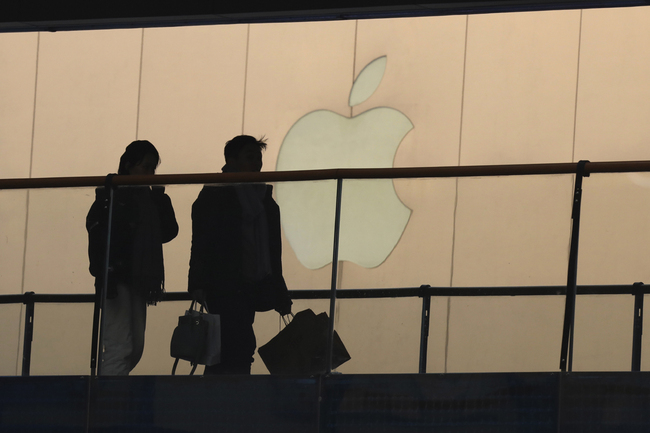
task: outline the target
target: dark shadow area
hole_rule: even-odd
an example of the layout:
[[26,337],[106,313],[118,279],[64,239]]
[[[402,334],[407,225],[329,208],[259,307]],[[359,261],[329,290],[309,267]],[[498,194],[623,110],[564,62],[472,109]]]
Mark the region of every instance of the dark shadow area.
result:
[[93,394],[91,432],[127,431],[140,432],[253,432],[257,431],[274,432],[300,431],[304,432],[315,431],[318,408],[317,379],[291,379],[268,376],[242,376],[199,377],[161,377],[151,376],[108,378],[94,380],[95,389]]
[[345,375],[309,377],[272,376],[219,376],[197,377],[141,376],[103,378],[77,377],[0,377],[0,431],[15,432],[299,432],[492,432],[646,432],[650,426],[650,372],[621,373],[485,373],[463,374]]
[[196,0],[180,2],[169,0],[154,2],[119,0],[110,3],[82,2],[67,0],[53,2],[44,0],[29,1],[8,0],[0,4],[0,32],[53,31],[200,25],[306,21],[318,21],[473,14],[552,10],[640,6],[649,4],[646,0],[485,0],[464,1],[430,0],[424,2],[406,2],[399,0],[318,0],[307,2],[295,0],[284,0],[273,2],[260,2],[249,0],[234,2],[216,2],[212,0]]
[[11,377],[0,378],[0,432],[66,432],[74,433],[86,431],[86,417],[88,410],[88,377],[35,377],[31,378]]
[[562,384],[561,427],[561,432],[572,432],[581,431],[597,433],[602,432],[624,432],[629,433],[650,431],[650,375],[646,373],[633,372],[629,373],[619,373],[592,373],[570,374],[565,377]]
[[325,383],[324,431],[333,432],[475,432],[554,432],[557,424],[557,386],[559,375],[554,373],[524,374],[504,373],[500,374],[395,375],[359,375],[330,377]]

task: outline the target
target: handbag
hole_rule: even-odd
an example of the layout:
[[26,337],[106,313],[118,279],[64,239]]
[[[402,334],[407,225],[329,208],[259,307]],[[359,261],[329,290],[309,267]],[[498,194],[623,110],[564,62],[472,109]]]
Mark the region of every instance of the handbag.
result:
[[204,314],[202,304],[199,312],[195,308],[195,301],[192,301],[190,309],[185,312],[185,315],[179,317],[178,324],[173,333],[170,345],[170,354],[175,360],[172,370],[172,375],[175,375],[176,368],[180,359],[186,360],[190,362],[192,366],[191,375],[195,372],[197,365],[214,365],[220,363],[221,343],[221,338],[220,319],[219,315],[209,313],[206,306]]
[[[258,353],[271,374],[317,375],[325,373],[327,366],[327,349],[329,329],[329,316],[324,312],[317,315],[310,309],[306,309],[295,314],[290,322],[274,337],[267,343],[258,349]],[[332,351],[332,368],[336,368],[351,358],[337,332],[334,331]]]

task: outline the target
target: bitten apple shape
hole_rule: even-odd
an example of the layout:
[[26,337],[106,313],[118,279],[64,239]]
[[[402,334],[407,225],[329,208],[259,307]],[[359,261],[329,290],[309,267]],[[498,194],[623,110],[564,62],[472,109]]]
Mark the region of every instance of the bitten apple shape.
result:
[[[319,110],[309,113],[298,120],[287,133],[279,152],[276,170],[306,170],[311,169],[392,167],[395,154],[403,138],[414,126],[403,113],[392,108],[378,107],[349,118],[327,110]],[[367,268],[376,267],[385,261],[399,241],[412,212],[397,197],[392,180],[388,179],[368,180],[347,180],[343,182],[339,260],[350,261]],[[277,201],[281,208],[283,229],[300,262],[309,269],[319,269],[332,261],[336,191],[335,180],[312,182],[281,182],[276,185]],[[350,105],[356,105],[369,97],[379,84],[385,68],[386,56],[373,60],[360,74],[352,87]]]

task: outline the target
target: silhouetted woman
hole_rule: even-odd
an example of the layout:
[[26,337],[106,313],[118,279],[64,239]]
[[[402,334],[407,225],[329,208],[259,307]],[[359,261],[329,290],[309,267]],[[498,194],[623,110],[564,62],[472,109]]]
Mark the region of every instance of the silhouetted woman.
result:
[[[147,305],[155,305],[164,291],[164,269],[162,244],[171,241],[178,233],[178,226],[169,196],[164,193],[164,187],[137,186],[133,187],[121,187],[114,191],[114,198],[110,247],[108,280],[104,312],[102,375],[128,375],[138,363],[143,353]],[[95,278],[96,293],[101,294],[104,282],[104,275],[109,203],[109,192],[104,188],[97,188],[95,200],[87,216],[86,225],[89,235],[90,272]],[[160,161],[159,153],[149,141],[139,140],[131,143],[126,149],[120,160],[118,175],[153,175]]]

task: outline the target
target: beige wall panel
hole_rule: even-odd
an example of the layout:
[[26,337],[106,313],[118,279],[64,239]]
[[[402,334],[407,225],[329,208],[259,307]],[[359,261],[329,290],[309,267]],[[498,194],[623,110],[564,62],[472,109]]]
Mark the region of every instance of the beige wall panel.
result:
[[267,24],[251,25],[248,58],[244,127],[244,133],[256,136],[265,135],[268,139],[268,147],[264,156],[264,170],[272,172],[275,168],[278,151],[286,134],[294,123],[307,113],[321,109],[331,110],[342,115],[349,116],[348,98],[353,76],[355,21]]
[[27,195],[27,191],[23,190],[4,190],[0,192],[0,221],[2,221],[0,228],[0,279],[1,283],[0,294],[18,294],[22,293],[22,285],[23,257],[25,242],[25,228]]
[[635,282],[650,282],[650,222],[648,218],[650,210],[650,175],[638,173],[630,174],[594,174],[584,179],[583,188],[578,275],[578,284],[631,284]]
[[[38,33],[29,34],[3,34],[0,39],[0,108],[0,177],[5,178],[14,178],[29,177],[33,114],[34,110],[34,94]],[[0,191],[0,220],[2,224],[0,230],[0,280],[2,284],[0,294],[22,294],[22,278],[27,192],[19,190]],[[24,310],[21,304],[3,305],[0,312],[0,375],[14,376],[20,373],[22,366],[20,354],[22,353],[22,331]]]
[[576,134],[576,160],[583,159],[594,161],[627,160],[650,160],[650,129],[648,125],[650,118],[650,46],[650,7],[632,7],[621,9],[591,9],[583,11],[582,36],[580,54],[580,74]]
[[24,315],[21,303],[11,305],[0,305],[0,349],[0,375],[5,376],[12,376],[20,374],[22,367],[22,357],[18,355],[22,354],[22,344],[23,340],[21,327],[23,326],[23,320],[20,319]]
[[33,167],[32,173],[33,177],[99,175],[117,171],[119,158],[127,144],[135,138],[136,130],[141,41],[142,29],[125,30],[41,33],[39,56],[38,85],[36,100]]
[[345,373],[361,373],[365,374],[382,373],[414,373],[418,371],[420,334],[420,322],[422,305],[420,298],[388,298],[390,299],[341,300],[337,306],[338,322],[336,329],[352,358],[338,370]]
[[187,27],[148,29],[144,30],[143,56],[138,138],[151,140],[157,147],[165,164],[158,173],[171,173],[220,172],[223,162],[223,146],[225,142],[242,131],[245,76],[246,71],[247,25],[225,25],[223,26]]
[[634,296],[591,296],[585,295],[577,297],[576,304],[573,371],[630,371],[631,367],[633,331],[634,305]]
[[[27,197],[27,190],[5,190],[0,192],[0,240],[0,295],[17,294],[22,294],[22,280],[25,238],[25,217]],[[0,314],[0,365],[0,375],[14,375],[19,373],[21,366],[18,355],[22,350],[22,332],[24,309],[22,304],[1,305]]]
[[0,36],[0,91],[0,145],[0,152],[3,156],[0,160],[0,178],[20,178],[29,177],[33,114],[34,110],[34,96],[38,37],[38,33],[10,34],[5,33]]
[[559,367],[564,309],[564,298],[560,296],[554,297],[520,297],[452,298],[449,325],[449,350],[447,372],[505,372],[558,371]]
[[[0,195],[0,245],[0,295],[19,294],[23,292],[22,278],[24,258],[26,206],[28,192],[24,190],[1,190]],[[22,367],[22,361],[18,356],[22,351],[22,340],[24,309],[23,304],[0,305],[0,375],[14,375],[19,374]]]
[[[572,176],[555,176],[551,177],[512,177],[469,179],[460,179],[456,226],[453,286],[562,285],[566,283],[572,192]],[[552,371],[558,368],[563,312],[563,298],[520,298],[452,298],[450,309],[448,371],[460,372],[483,371]]]
[[487,15],[473,15],[469,17],[461,153],[461,165],[527,163],[568,162],[572,160],[572,154],[580,20],[580,11],[552,11],[554,12],[510,13]]
[[[0,108],[0,177],[5,178],[29,177],[36,69],[38,33],[28,34],[3,34],[0,41]],[[0,219],[2,223],[0,231],[0,278],[2,285],[1,294],[22,294],[22,276],[27,195],[27,191],[1,191],[0,196]],[[22,304],[2,305],[0,319],[0,375],[18,375],[22,367],[19,356],[22,352],[22,330],[24,310]]]
[[[422,305],[422,299],[417,298],[401,298],[345,300],[337,301],[336,329],[350,354],[352,359],[337,369],[344,373],[362,374],[383,373],[417,373],[419,368],[420,340]],[[447,310],[447,298],[431,298],[430,331],[428,340],[427,369],[428,373],[444,372]]]
[[32,291],[36,293],[94,293],[94,281],[88,270],[88,244],[85,220],[87,213],[95,198],[94,188],[68,189],[43,189],[30,191],[29,216],[27,238],[24,291]]
[[93,304],[37,304],[35,308],[34,325],[34,335],[32,344],[31,375],[90,375],[90,368]]
[[[650,114],[647,102],[650,91],[650,84],[647,78],[650,71],[648,33],[650,8],[585,10],[583,16],[576,136],[576,159],[588,159],[593,161],[649,159],[647,120]],[[596,174],[584,180],[578,284],[627,284],[649,280],[647,261],[649,227],[646,217],[650,204],[646,198],[650,181],[647,174]],[[576,307],[576,335],[574,369],[579,370],[629,370],[631,361],[633,298],[629,296],[614,297],[579,297]],[[641,369],[649,368],[645,358]]]
[[382,56],[387,56],[387,66],[380,85],[370,98],[351,109],[355,116],[374,107],[392,107],[404,113],[414,126],[401,143],[395,158],[395,166],[428,166],[457,165],[460,128],[464,59],[466,16],[378,20],[362,20],[358,22],[357,43],[355,62],[355,77],[371,61]]
[[573,182],[572,175],[552,176],[503,177],[489,178],[468,178],[459,180],[458,204],[456,217],[453,286],[548,285],[565,285],[566,281]]

